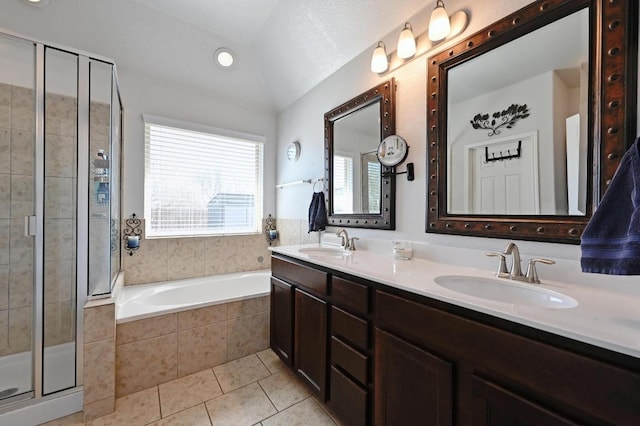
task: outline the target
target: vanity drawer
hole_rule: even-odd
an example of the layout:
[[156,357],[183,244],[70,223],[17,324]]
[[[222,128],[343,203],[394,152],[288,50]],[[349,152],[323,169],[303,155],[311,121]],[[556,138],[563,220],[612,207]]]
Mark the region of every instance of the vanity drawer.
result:
[[328,274],[319,270],[289,261],[276,257],[272,257],[271,266],[272,274],[291,283],[296,284],[319,294],[324,295],[328,295]]
[[363,385],[367,385],[367,361],[368,357],[362,354],[345,343],[333,335],[331,338],[331,359],[333,364],[339,367],[356,379]]
[[335,368],[331,366],[330,376],[331,395],[327,405],[333,410],[344,425],[349,426],[363,426],[367,424],[367,392]]
[[332,279],[332,299],[333,303],[349,311],[359,315],[366,316],[369,311],[369,291],[368,286],[364,285],[348,280],[334,276]]
[[368,329],[368,322],[344,311],[332,305],[331,312],[331,318],[332,322],[331,329],[332,334],[338,336],[343,340],[347,341],[362,351],[367,351],[369,346]]

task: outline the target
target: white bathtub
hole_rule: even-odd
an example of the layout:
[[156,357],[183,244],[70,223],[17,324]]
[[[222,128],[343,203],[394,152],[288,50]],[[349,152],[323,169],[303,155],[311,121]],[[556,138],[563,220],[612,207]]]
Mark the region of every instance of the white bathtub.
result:
[[123,287],[118,295],[116,317],[118,323],[122,323],[160,315],[224,303],[270,295],[270,269],[257,271],[209,276]]

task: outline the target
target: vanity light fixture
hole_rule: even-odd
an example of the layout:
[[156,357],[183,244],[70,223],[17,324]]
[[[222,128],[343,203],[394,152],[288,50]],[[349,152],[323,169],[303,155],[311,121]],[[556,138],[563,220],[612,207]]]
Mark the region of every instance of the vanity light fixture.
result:
[[458,11],[449,16],[444,8],[443,0],[438,0],[435,8],[431,15],[430,24],[428,30],[414,38],[410,22],[406,22],[400,34],[396,51],[387,55],[382,41],[378,42],[372,56],[371,65],[371,71],[382,76],[396,70],[410,61],[431,51],[435,45],[445,40],[450,39],[462,33],[468,25],[468,15],[462,10]]
[[22,2],[31,6],[36,7],[42,8],[47,6],[50,2],[50,0],[22,0]]
[[451,28],[449,17],[444,7],[444,4],[442,0],[437,0],[436,7],[433,11],[430,18],[428,34],[431,41],[437,41],[441,40],[445,38],[449,35]]
[[397,48],[397,53],[398,57],[404,59],[409,58],[415,55],[416,51],[416,43],[415,38],[413,34],[411,24],[407,21],[404,28],[400,34],[398,41]]
[[234,52],[230,49],[225,47],[221,47],[216,50],[214,54],[215,61],[218,66],[224,69],[228,69],[232,67],[235,62],[235,56]]
[[375,73],[381,73],[385,72],[388,68],[388,60],[384,43],[381,41],[379,41],[377,46],[374,50],[371,60],[371,71]]

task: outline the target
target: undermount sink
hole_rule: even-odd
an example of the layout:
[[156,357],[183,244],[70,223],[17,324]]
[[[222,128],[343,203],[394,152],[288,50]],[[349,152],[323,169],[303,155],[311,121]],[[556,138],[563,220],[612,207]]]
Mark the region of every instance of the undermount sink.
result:
[[311,256],[332,257],[341,258],[345,256],[349,256],[351,253],[350,251],[339,248],[325,247],[305,247],[297,249],[299,252]]
[[556,309],[562,309],[573,308],[579,304],[576,300],[564,294],[529,284],[470,276],[459,276],[451,275],[435,277],[434,281],[440,286],[456,292],[484,299],[511,304]]

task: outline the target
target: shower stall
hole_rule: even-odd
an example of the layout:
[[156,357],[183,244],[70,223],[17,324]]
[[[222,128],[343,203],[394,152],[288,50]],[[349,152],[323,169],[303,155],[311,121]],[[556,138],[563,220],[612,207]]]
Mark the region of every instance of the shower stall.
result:
[[0,414],[16,407],[28,407],[81,391],[82,381],[82,309],[88,298],[108,295],[120,270],[121,257],[120,230],[120,163],[122,110],[114,63],[110,60],[86,53],[29,39],[0,29]]

